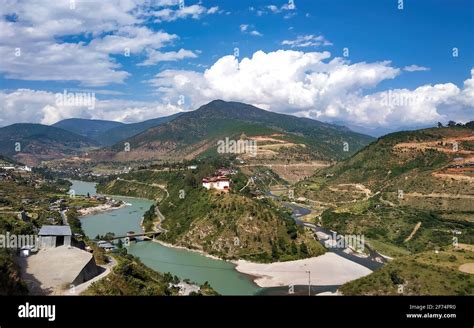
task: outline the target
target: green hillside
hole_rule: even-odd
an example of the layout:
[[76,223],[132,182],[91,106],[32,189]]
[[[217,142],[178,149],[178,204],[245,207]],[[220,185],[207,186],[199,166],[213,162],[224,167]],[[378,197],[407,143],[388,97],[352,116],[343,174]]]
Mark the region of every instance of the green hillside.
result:
[[147,120],[142,122],[126,124],[122,124],[113,128],[103,131],[97,135],[96,140],[101,142],[101,144],[106,145],[112,145],[120,141],[125,141],[129,138],[145,131],[151,128],[171,121],[181,115],[181,113],[171,115],[154,119]]
[[233,192],[225,193],[207,190],[201,186],[201,179],[213,173],[219,168],[230,164],[216,159],[215,161],[201,162],[197,170],[181,170],[166,172],[159,172],[151,170],[141,170],[121,175],[119,180],[113,180],[100,184],[98,190],[109,190],[121,183],[121,189],[114,189],[121,194],[127,194],[128,190],[136,186],[142,190],[147,190],[154,185],[160,185],[166,193],[156,205],[166,219],[160,223],[160,217],[153,206],[145,215],[144,226],[148,231],[160,224],[167,231],[159,237],[162,241],[198,250],[227,259],[246,259],[260,262],[283,261],[315,256],[324,253],[324,249],[314,238],[313,233],[297,226],[287,211],[268,199],[259,199],[251,195],[247,189],[240,191],[247,183],[248,177],[240,172],[231,176]]
[[[298,195],[336,205],[358,200],[381,193],[383,202],[429,210],[435,209],[445,211],[447,215],[452,211],[461,212],[472,215],[474,211],[474,202],[469,200],[474,194],[474,172],[472,168],[474,164],[474,140],[473,129],[466,126],[403,132],[399,132],[382,137],[348,159],[328,168],[319,170],[311,177],[299,183],[295,188]],[[452,151],[456,142],[458,150]]]
[[[321,214],[321,222],[323,226],[342,234],[364,235],[368,243],[383,254],[391,256],[400,256],[405,254],[431,250],[453,244],[453,235],[452,231],[457,230],[463,233],[457,237],[459,243],[474,244],[474,223],[464,220],[444,219],[442,213],[434,209],[430,211],[418,209],[406,206],[391,206],[380,201],[381,197],[377,196],[369,200],[346,204],[335,209],[328,209]],[[411,235],[417,225],[416,233]]]
[[19,163],[12,159],[8,157],[0,155],[0,165],[4,165],[8,166],[14,164],[14,165],[19,164]]
[[[232,139],[239,139],[243,134],[249,138],[260,136],[272,136],[274,158],[281,160],[288,158],[301,160],[316,159],[332,160],[346,157],[370,142],[374,138],[353,132],[343,127],[319,122],[314,120],[270,112],[246,104],[216,100],[193,111],[184,113],[170,122],[154,127],[127,140],[130,144],[130,152],[125,152],[123,142],[118,143],[108,150],[97,153],[98,159],[129,160],[154,159],[175,160],[190,159],[206,153],[216,153],[217,140]],[[347,142],[350,146],[348,152],[344,151],[343,142]],[[279,143],[284,145],[279,148]]]
[[[114,258],[118,263],[116,267],[112,269],[112,273],[105,278],[93,283],[82,295],[93,296],[177,296],[178,292],[177,288],[170,287],[169,283],[178,283],[179,279],[168,273],[164,274],[155,271],[147,267],[137,258],[131,255],[115,255]],[[199,295],[218,295],[207,283],[200,287]]]
[[[261,262],[282,261],[291,260],[324,254],[322,246],[316,242],[312,233],[296,226],[292,218],[275,204],[266,199],[259,200],[243,195],[236,191],[228,194],[206,190],[200,186],[200,174],[187,173],[185,176],[178,174],[168,183],[169,198],[163,199],[158,205],[161,212],[166,218],[162,227],[168,231],[161,236],[164,241],[194,249],[202,250],[210,254],[229,259],[244,259]],[[180,190],[184,190],[184,199],[179,198]],[[239,184],[238,177],[234,177],[234,186]]]
[[104,143],[99,136],[110,130],[114,128],[121,127],[125,124],[113,121],[100,120],[84,119],[72,118],[60,121],[52,125],[54,127],[60,128],[67,131],[92,139],[102,144]]
[[0,154],[7,156],[12,157],[21,162],[36,162],[43,160],[62,158],[67,155],[74,155],[91,148],[97,146],[96,142],[87,138],[59,128],[38,124],[14,124],[6,127],[0,128]]
[[295,185],[295,194],[319,209],[321,215],[315,220],[324,227],[342,234],[363,235],[367,243],[381,254],[395,259],[368,276],[343,285],[340,291],[346,295],[397,295],[399,284],[403,284],[403,295],[473,295],[473,276],[458,270],[461,264],[472,265],[474,257],[473,247],[474,241],[474,140],[472,124],[460,126],[394,133],[380,138],[351,157],[328,168],[317,170],[313,176]]
[[99,184],[96,191],[102,194],[113,195],[119,195],[131,197],[148,198],[146,199],[158,200],[163,198],[165,194],[162,188],[155,186],[143,183],[137,181],[123,180],[114,180],[106,184]]
[[394,260],[372,274],[345,284],[339,290],[345,295],[463,295],[474,295],[474,275],[460,271],[460,266],[467,263],[473,263],[474,259],[474,252],[468,252],[461,249],[455,249],[449,248],[436,253],[432,251],[404,257]]

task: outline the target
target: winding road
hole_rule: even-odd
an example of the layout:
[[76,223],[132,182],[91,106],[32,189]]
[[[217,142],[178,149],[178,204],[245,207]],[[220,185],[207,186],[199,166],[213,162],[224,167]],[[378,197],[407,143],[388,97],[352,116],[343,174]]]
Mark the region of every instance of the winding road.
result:
[[[344,252],[344,249],[338,248],[327,248],[328,251],[336,254],[344,258],[354,262],[363,266],[373,271],[383,266],[386,261],[384,257],[371,248],[366,244],[363,246],[368,249],[369,253],[369,257],[361,257],[351,254]],[[286,202],[282,201],[282,205],[292,210],[292,217],[295,221],[297,225],[301,225],[305,227],[309,228],[315,232],[321,232],[330,235],[334,233],[329,230],[312,223],[306,222],[301,220],[300,217],[305,216],[313,212],[309,209],[299,205],[295,203]],[[268,191],[267,195],[277,200],[280,200],[280,198]]]

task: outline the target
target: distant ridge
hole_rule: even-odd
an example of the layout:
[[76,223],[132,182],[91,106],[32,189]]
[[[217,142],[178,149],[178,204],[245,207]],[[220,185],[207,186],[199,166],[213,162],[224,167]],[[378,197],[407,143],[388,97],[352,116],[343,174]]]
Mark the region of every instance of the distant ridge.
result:
[[[184,113],[169,122],[151,128],[128,139],[131,146],[131,152],[123,153],[123,143],[119,142],[109,150],[97,155],[103,159],[109,159],[122,161],[144,159],[186,159],[214,152],[216,141],[228,137],[236,138],[243,134],[250,136],[277,136],[275,142],[280,142],[284,144],[294,144],[291,150],[281,150],[286,152],[281,159],[288,158],[303,160],[315,159],[330,160],[336,160],[346,157],[375,139],[369,136],[354,132],[345,127],[324,123],[314,120],[266,111],[251,105],[235,102],[227,102],[220,100],[215,100],[194,111]],[[276,156],[281,153],[274,148],[267,153],[272,153]],[[344,142],[351,146],[346,152],[343,147]]]
[[122,124],[118,126],[105,131],[97,136],[97,140],[101,142],[101,144],[106,145],[112,145],[120,141],[131,137],[145,131],[150,128],[169,122],[178,117],[183,113],[177,113],[171,115],[148,120],[142,122],[126,124]]
[[54,127],[60,128],[73,133],[96,140],[98,136],[113,128],[115,128],[124,125],[123,123],[112,121],[102,120],[98,120],[75,118],[70,118],[58,122],[52,125]]
[[62,158],[68,155],[76,155],[81,153],[86,149],[97,146],[96,142],[90,139],[59,128],[40,124],[20,123],[0,128],[0,154],[14,159],[29,165],[37,164],[42,160],[48,160]]

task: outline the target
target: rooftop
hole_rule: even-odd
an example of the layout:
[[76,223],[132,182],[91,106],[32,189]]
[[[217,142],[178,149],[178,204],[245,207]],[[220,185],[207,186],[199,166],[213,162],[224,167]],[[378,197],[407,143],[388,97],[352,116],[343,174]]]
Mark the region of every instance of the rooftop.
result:
[[71,226],[65,225],[60,226],[52,225],[43,225],[40,230],[39,233],[40,236],[52,236],[50,235],[59,236],[71,236],[72,234],[70,227]]
[[202,182],[206,183],[209,182],[226,181],[229,181],[230,179],[226,177],[222,176],[215,176],[213,177],[207,177],[202,179]]

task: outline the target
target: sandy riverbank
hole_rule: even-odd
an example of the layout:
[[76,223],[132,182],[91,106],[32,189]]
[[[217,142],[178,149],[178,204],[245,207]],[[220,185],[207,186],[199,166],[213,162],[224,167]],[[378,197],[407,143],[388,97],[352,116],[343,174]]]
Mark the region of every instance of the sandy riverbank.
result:
[[256,276],[255,283],[261,287],[272,287],[294,285],[308,285],[308,271],[310,271],[311,281],[311,285],[340,285],[367,275],[373,272],[365,267],[344,258],[334,253],[329,252],[317,257],[307,259],[285,262],[280,262],[265,264],[248,262],[243,260],[235,261],[237,271],[249,275]]
[[82,216],[88,216],[98,214],[104,212],[120,209],[128,205],[125,203],[123,203],[118,206],[114,206],[110,204],[104,204],[93,207],[85,208],[78,210],[79,215]]
[[[334,253],[328,252],[320,256],[312,258],[286,262],[264,263],[256,263],[243,260],[232,261],[228,261],[236,265],[235,269],[239,272],[251,278],[256,285],[263,288],[293,285],[308,285],[308,269],[311,273],[311,285],[341,285],[347,282],[369,275],[372,271],[365,267],[342,257]],[[215,260],[227,261],[223,259],[209,254],[203,251],[174,245],[158,240],[152,240],[166,247],[194,252]]]

